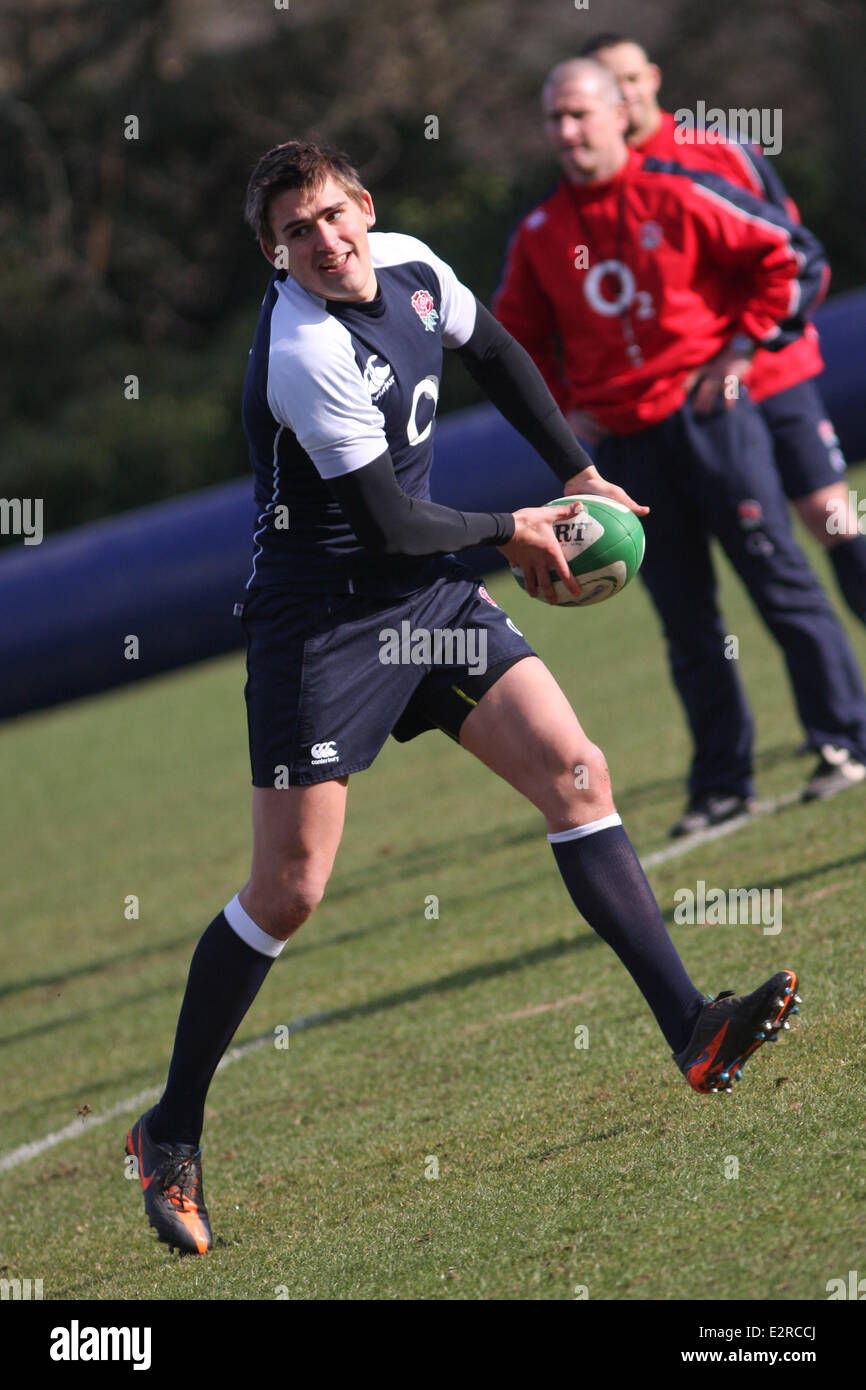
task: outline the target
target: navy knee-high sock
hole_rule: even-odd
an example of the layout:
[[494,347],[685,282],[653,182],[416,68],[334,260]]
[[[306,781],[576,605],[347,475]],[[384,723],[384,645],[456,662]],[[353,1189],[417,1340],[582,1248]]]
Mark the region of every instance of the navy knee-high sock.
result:
[[835,570],[838,583],[847,604],[862,623],[866,624],[866,535],[852,536],[833,547],[827,552]]
[[579,912],[594,930],[613,948],[643,994],[674,1054],[681,1051],[690,1039],[698,1014],[706,1001],[689,978],[670,937],[651,888],[617,813],[586,825],[548,835],[562,878]]
[[267,935],[255,925],[235,898],[209,925],[194,951],[177,1027],[175,1042],[165,1091],[148,1124],[152,1137],[159,1142],[199,1144],[207,1092],[216,1067],[260,988],[270,968],[285,943]]

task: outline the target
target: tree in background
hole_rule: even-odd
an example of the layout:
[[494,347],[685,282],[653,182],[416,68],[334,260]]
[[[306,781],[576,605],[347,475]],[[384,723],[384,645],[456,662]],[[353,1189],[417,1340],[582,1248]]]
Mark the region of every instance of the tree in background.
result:
[[[780,106],[785,124],[778,170],[831,253],[837,290],[866,281],[866,192],[859,168],[866,130],[866,97],[859,65],[866,46],[866,17],[858,0],[731,1],[723,7],[659,0],[651,7],[610,0],[580,11],[557,0],[436,0],[408,10],[402,0],[292,0],[288,10],[263,0],[7,0],[0,18],[0,164],[6,197],[0,219],[0,337],[7,366],[1,386],[3,493],[44,497],[48,532],[239,474],[248,466],[239,415],[241,378],[267,273],[241,219],[247,172],[264,149],[294,135],[346,146],[375,192],[380,225],[419,234],[452,263],[483,299],[493,295],[510,229],[557,176],[539,126],[538,93],[545,72],[599,29],[623,30],[644,40],[665,71],[665,105]],[[444,384],[442,410],[477,399],[472,383],[456,369]]]

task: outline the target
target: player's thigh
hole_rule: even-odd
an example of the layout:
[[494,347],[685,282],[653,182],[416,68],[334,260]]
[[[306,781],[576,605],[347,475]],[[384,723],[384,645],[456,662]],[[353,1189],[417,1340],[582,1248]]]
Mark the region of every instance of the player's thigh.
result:
[[550,672],[538,658],[532,655],[509,667],[464,720],[460,729],[460,744],[536,805],[547,818],[549,828],[563,828],[587,822],[614,810],[604,755],[587,736],[569,702]]
[[307,786],[291,786],[281,789],[254,787],[252,808],[253,846],[250,880],[240,895],[242,904],[263,930],[271,930],[274,923],[295,927],[310,914],[321,899],[331,873],[343,831],[347,795],[348,775]]

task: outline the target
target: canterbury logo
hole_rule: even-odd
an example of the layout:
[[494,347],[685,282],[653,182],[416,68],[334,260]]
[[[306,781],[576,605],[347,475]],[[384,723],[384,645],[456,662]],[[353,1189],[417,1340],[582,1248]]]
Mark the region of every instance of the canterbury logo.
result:
[[317,763],[335,761],[339,761],[339,755],[334,741],[321,741],[313,744],[311,748],[311,759],[313,763]]
[[364,369],[364,381],[372,400],[376,401],[396,382],[390,363],[373,353],[368,359]]

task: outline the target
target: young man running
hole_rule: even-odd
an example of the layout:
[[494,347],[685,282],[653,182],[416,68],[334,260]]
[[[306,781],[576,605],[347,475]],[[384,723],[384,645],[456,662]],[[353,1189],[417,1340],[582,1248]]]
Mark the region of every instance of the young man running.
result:
[[[574,438],[531,360],[424,243],[402,235],[372,234],[374,206],[351,164],[336,151],[291,141],[261,158],[248,185],[247,216],[275,272],[267,287],[246,381],[243,408],[260,506],[253,569],[242,614],[248,640],[247,706],[253,781],[253,854],[249,881],[207,928],[193,956],[165,1093],[128,1133],[127,1152],[138,1156],[146,1213],[161,1240],[184,1251],[204,1253],[212,1245],[198,1148],[208,1087],[221,1057],[286,941],[314,911],[326,888],[342,833],[349,775],[370,766],[389,734],[402,741],[438,727],[521,792],[542,812],[555,861],[578,911],[615,951],[643,993],[684,1076],[699,1093],[728,1088],[748,1056],[783,1026],[796,1001],[794,971],[781,970],[751,995],[707,1002],[687,976],[613,802],[604,756],[585,733],[555,680],[510,620],[451,553],[477,544],[496,544],[525,574],[528,591],[552,599],[551,569],[576,593],[552,526],[580,505],[502,513],[463,513],[431,503],[428,487],[443,346],[456,352],[505,415],[535,446],[564,487],[614,498],[645,514],[620,488],[604,482]],[[485,663],[383,664],[381,634],[405,621],[414,629],[473,633]]]

